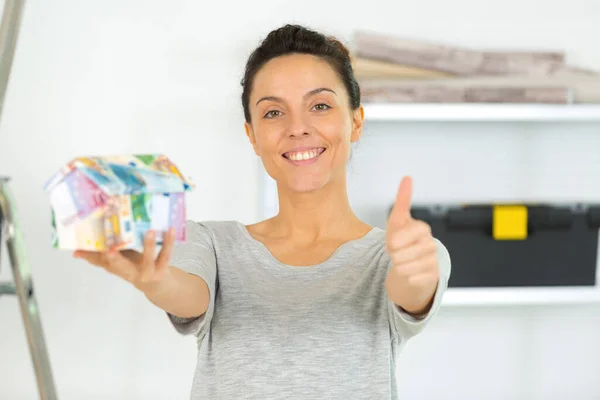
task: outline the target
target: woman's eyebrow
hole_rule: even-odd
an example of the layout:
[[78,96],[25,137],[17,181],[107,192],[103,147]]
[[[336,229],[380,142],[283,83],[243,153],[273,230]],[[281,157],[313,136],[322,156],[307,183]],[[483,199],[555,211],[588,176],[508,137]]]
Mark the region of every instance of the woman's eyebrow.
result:
[[[323,87],[320,88],[317,88],[310,91],[306,93],[306,94],[302,97],[307,98],[316,94],[326,91],[333,93],[334,95],[338,94],[333,90],[329,88]],[[259,99],[256,103],[256,105],[263,101],[272,101],[282,103],[283,99],[280,98],[275,96],[264,96]]]
[[315,89],[314,89],[310,91],[304,95],[304,98],[307,98],[316,94],[326,91],[333,93],[335,95],[337,95],[335,91],[329,88],[323,87]]
[[260,102],[265,101],[283,102],[283,100],[281,98],[273,96],[265,96],[261,98],[256,102],[256,104],[257,106]]

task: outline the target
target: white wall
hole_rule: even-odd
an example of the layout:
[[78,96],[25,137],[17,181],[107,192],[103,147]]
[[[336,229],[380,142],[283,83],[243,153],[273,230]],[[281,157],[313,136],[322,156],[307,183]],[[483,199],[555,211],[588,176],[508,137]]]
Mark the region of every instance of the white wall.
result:
[[[397,2],[378,0],[353,5],[341,0],[322,2],[223,1],[219,2],[135,0],[29,0],[0,128],[0,172],[12,176],[54,370],[60,399],[187,399],[195,362],[195,340],[178,336],[161,313],[125,283],[51,248],[48,201],[42,190],[43,182],[64,162],[76,155],[136,152],[165,152],[199,183],[197,191],[188,196],[191,219],[234,219],[252,223],[258,216],[258,163],[244,136],[239,84],[245,58],[265,32],[287,21],[301,22],[349,40],[353,28],[376,29],[398,34],[481,47],[565,48],[572,62],[599,69],[600,3],[590,0],[554,1],[537,8],[534,0],[479,1],[475,0]],[[502,399],[591,399],[600,397],[596,371],[600,371],[600,307],[453,308],[443,310],[426,331],[406,348],[400,367],[400,384],[406,399]],[[390,164],[375,164],[379,142],[393,140],[400,156],[414,154],[407,162],[394,165],[390,174],[415,173],[417,198],[488,197],[505,194],[536,197],[600,199],[597,126],[587,125],[574,130],[564,126],[545,126],[550,142],[537,126],[503,135],[503,127],[480,133],[474,128],[441,125],[424,127],[415,125],[370,127],[355,156],[351,193],[356,205],[373,205],[377,198],[360,198],[358,188],[365,175]],[[0,303],[0,399],[36,399],[35,382],[15,298],[1,298]],[[517,162],[491,165],[476,172],[483,156],[468,152],[465,144],[522,150],[522,133],[545,147],[537,156],[519,154]],[[388,179],[377,190],[387,202],[394,183]],[[433,167],[430,156],[448,167],[442,171]],[[5,258],[0,278],[10,278]],[[398,134],[392,140],[389,131],[398,128]]]

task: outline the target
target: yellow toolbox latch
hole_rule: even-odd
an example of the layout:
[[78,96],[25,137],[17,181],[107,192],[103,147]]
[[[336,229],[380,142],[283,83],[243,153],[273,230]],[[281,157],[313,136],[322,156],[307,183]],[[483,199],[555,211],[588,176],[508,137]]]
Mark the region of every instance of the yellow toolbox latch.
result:
[[528,218],[528,211],[526,206],[520,205],[494,205],[493,212],[493,238],[496,240],[523,240],[527,238]]

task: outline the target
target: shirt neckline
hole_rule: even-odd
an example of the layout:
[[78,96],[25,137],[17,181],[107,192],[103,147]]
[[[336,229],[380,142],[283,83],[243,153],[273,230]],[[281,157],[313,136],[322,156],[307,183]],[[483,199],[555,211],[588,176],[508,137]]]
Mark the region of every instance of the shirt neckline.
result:
[[299,272],[310,271],[321,268],[325,265],[330,264],[334,264],[334,261],[338,258],[354,245],[368,240],[377,233],[382,230],[378,227],[374,227],[362,237],[342,243],[327,259],[322,262],[316,264],[297,266],[284,263],[277,258],[273,254],[264,243],[258,240],[251,235],[244,224],[238,221],[235,221],[244,237],[256,248],[264,254],[270,261],[279,266],[286,269]]

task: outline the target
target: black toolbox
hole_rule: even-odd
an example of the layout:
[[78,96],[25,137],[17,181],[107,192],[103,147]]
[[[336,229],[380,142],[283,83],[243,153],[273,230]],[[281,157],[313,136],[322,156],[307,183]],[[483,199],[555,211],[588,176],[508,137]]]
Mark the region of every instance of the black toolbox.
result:
[[508,204],[491,205],[433,206],[413,206],[411,210],[413,218],[425,221],[431,226],[433,235],[447,247],[452,261],[452,272],[449,287],[525,287],[548,286],[595,286],[598,245],[598,231],[600,227],[600,204],[555,205],[535,204],[530,205]]

